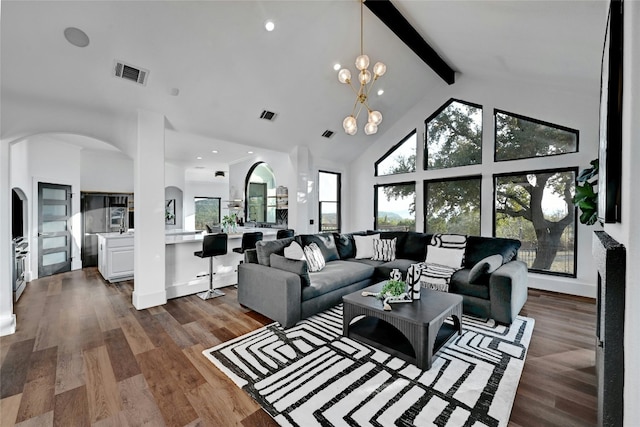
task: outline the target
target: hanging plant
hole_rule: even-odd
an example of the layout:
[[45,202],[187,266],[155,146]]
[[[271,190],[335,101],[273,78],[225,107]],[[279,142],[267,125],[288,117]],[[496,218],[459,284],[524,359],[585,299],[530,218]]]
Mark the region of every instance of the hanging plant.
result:
[[590,161],[591,167],[581,171],[577,179],[578,184],[575,190],[575,195],[572,200],[575,205],[579,207],[582,213],[579,218],[580,222],[587,225],[592,225],[596,223],[598,219],[598,196],[595,188],[597,185],[598,179],[599,159]]

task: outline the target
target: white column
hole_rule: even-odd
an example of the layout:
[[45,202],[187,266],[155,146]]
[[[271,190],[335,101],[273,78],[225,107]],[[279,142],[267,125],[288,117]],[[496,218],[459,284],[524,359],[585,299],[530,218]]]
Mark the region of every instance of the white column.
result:
[[295,187],[289,190],[289,212],[290,228],[295,228],[296,234],[311,233],[318,231],[319,225],[314,222],[311,226],[310,221],[313,217],[313,205],[317,203],[317,179],[312,168],[312,159],[308,147],[302,146],[296,146],[290,153],[291,162],[295,171]]
[[10,146],[9,142],[4,141],[0,143],[0,336],[2,336],[14,333],[16,329],[16,319],[13,313],[12,258],[11,253],[10,188]]
[[165,116],[158,113],[138,110],[138,136],[134,167],[134,290],[131,303],[139,310],[164,304],[166,303],[165,276],[165,218],[164,214],[165,144]]

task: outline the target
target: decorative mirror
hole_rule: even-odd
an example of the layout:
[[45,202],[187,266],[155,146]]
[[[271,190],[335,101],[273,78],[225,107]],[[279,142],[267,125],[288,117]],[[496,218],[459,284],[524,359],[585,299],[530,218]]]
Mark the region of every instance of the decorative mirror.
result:
[[258,162],[251,167],[247,175],[245,186],[245,220],[250,222],[263,223],[276,223],[276,182],[274,172],[267,163],[262,162]]

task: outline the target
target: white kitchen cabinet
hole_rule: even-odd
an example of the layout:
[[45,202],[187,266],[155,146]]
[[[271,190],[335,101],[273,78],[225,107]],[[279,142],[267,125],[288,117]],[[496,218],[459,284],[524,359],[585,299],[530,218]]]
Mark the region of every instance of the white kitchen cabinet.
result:
[[133,279],[134,275],[134,238],[133,234],[127,233],[98,233],[98,269],[106,281],[114,282]]

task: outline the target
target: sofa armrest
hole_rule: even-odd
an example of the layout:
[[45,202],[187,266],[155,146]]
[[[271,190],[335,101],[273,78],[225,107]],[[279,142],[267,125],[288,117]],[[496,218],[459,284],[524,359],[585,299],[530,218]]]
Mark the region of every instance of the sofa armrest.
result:
[[252,309],[278,322],[285,328],[292,326],[300,320],[301,300],[301,279],[297,274],[259,264],[243,263],[238,266],[238,302],[242,305]]
[[500,323],[511,324],[520,311],[527,299],[528,285],[528,269],[526,264],[522,261],[514,260],[503,265],[491,274],[489,282],[489,292],[491,307],[491,313],[493,318]]

